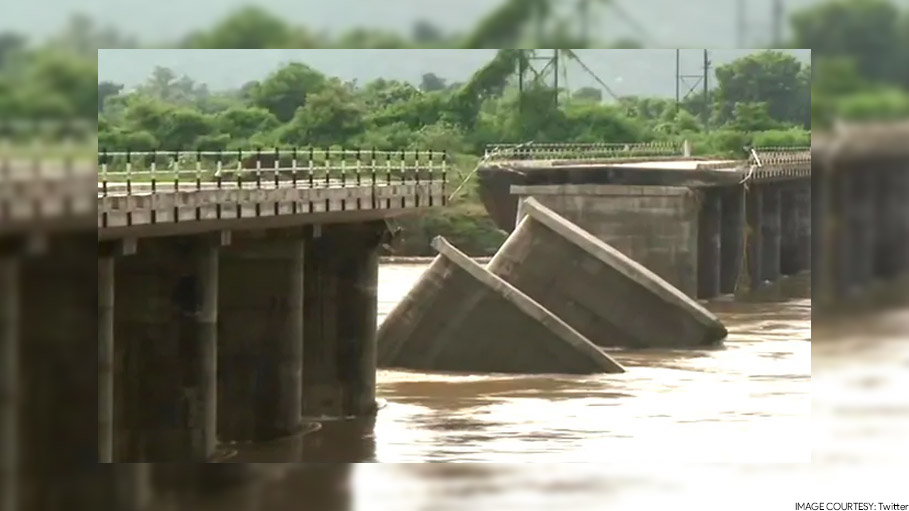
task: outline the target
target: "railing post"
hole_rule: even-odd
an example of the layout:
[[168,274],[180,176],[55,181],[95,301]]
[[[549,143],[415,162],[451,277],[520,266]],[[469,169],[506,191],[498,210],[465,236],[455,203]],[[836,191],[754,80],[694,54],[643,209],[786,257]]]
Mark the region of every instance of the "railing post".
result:
[[201,161],[202,157],[201,150],[197,149],[196,156],[196,190],[199,191],[201,190],[201,183],[202,177],[201,175],[202,171],[202,165]]
[[107,149],[102,149],[101,166],[102,193],[102,196],[107,197],[108,193],[107,181],[108,175],[108,154]]
[[448,155],[447,151],[443,151],[442,156],[441,170],[442,180],[442,205],[445,206],[447,202],[447,194],[446,190],[447,186],[447,163]]
[[174,151],[172,157],[173,157],[174,175],[174,192],[178,192],[179,190],[180,168],[179,151]]
[[[279,183],[280,161],[280,153],[279,149],[275,146],[274,153],[275,160],[274,165],[274,179],[275,189],[278,189],[280,185]],[[277,209],[276,212],[277,215]]]
[[151,161],[149,165],[150,173],[151,191],[152,195],[156,193],[156,175],[157,157],[156,150],[151,150]]
[[127,195],[131,195],[131,154],[130,150],[126,150],[126,179]]
[[256,162],[255,166],[256,184],[256,189],[261,189],[261,147],[256,149]]

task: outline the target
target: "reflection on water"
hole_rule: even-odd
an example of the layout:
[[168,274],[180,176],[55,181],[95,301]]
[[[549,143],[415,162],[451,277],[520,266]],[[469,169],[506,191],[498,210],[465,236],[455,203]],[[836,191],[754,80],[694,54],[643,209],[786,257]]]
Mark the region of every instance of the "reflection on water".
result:
[[[394,370],[379,370],[377,395],[386,402],[374,421],[325,422],[317,431],[291,439],[241,448],[234,461],[391,462],[574,462],[587,461],[806,462],[810,460],[809,424],[810,410],[811,333],[808,275],[784,280],[783,284],[745,302],[719,300],[709,304],[731,331],[724,349],[712,350],[613,352],[614,356],[629,369],[626,374],[578,376],[554,375],[482,375],[423,373]],[[379,302],[380,322],[412,286],[427,265],[383,265],[380,271]]]

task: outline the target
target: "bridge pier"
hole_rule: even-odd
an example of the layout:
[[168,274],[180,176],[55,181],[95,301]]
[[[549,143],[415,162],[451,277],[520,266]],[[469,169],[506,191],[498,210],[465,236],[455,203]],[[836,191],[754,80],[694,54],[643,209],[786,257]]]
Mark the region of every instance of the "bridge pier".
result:
[[850,249],[853,259],[853,284],[860,288],[865,287],[874,277],[875,255],[876,241],[879,235],[880,227],[876,222],[874,185],[877,175],[877,169],[873,169],[869,172],[856,172],[850,173],[851,180],[850,199],[852,204],[849,210],[851,214],[849,224],[851,243]]
[[903,168],[894,170],[895,176],[895,184],[893,192],[897,200],[896,215],[898,219],[898,223],[894,231],[898,256],[897,260],[901,262],[898,265],[900,272],[909,272],[909,163],[904,163]]
[[304,360],[302,409],[304,416],[335,418],[372,415],[376,412],[375,391],[378,264],[378,249],[387,229],[384,220],[366,223],[333,225],[317,228],[312,241],[307,248],[304,302],[305,309]]
[[218,323],[219,346],[218,397],[219,429],[221,440],[238,441],[265,440],[293,434],[302,426],[300,408],[302,373],[304,233],[302,228],[252,232],[235,237],[230,247],[222,250],[220,276],[221,317]]
[[14,511],[19,509],[18,501],[19,469],[19,407],[18,403],[20,338],[19,337],[19,261],[15,254],[6,253],[6,249],[0,249],[4,251],[0,255],[0,511]]
[[720,269],[722,260],[721,247],[722,213],[720,190],[713,188],[703,189],[700,195],[701,205],[698,221],[698,298],[712,298],[720,294]]
[[[18,250],[18,284],[7,286],[7,297],[18,301],[18,321],[7,322],[5,338],[18,338],[18,354],[3,363],[11,363],[17,368],[7,375],[5,369],[1,378],[10,378],[16,394],[4,396],[2,401],[11,401],[14,408],[15,450],[0,456],[9,462],[18,480],[18,509],[43,509],[60,508],[85,496],[84,486],[92,483],[91,469],[96,466],[98,451],[98,415],[85,408],[97,399],[97,374],[93,369],[98,363],[96,350],[96,317],[91,311],[96,294],[95,265],[98,250],[96,235],[82,232],[38,235],[40,242]],[[2,306],[8,313],[17,304]]]
[[900,180],[906,171],[888,161],[885,168],[881,170],[875,181],[874,199],[875,211],[875,223],[879,230],[875,245],[874,275],[878,278],[892,278],[903,270],[905,258],[909,255],[904,251],[906,234],[903,228],[905,221],[905,214],[902,210],[902,205],[906,200],[905,190]]
[[764,219],[763,208],[763,196],[761,188],[752,182],[746,193],[746,242],[748,262],[748,273],[751,290],[759,289],[763,282],[762,260],[763,256],[763,223]]
[[810,182],[800,180],[780,183],[780,211],[781,221],[780,272],[784,275],[793,275],[809,269],[811,265],[811,196],[812,192]]
[[780,270],[782,229],[781,216],[781,207],[782,203],[780,185],[772,182],[760,185],[760,192],[762,196],[762,213],[761,228],[762,236],[761,271],[762,281],[774,282],[780,277]]
[[743,259],[743,248],[744,232],[746,228],[745,217],[745,194],[743,186],[730,186],[720,190],[721,215],[722,219],[720,247],[721,251],[720,264],[720,293],[725,294],[735,293]]
[[134,255],[117,259],[113,275],[114,357],[117,369],[114,379],[115,435],[114,458],[118,461],[145,461],[154,462],[207,461],[214,453],[216,443],[215,402],[217,294],[217,248],[208,236],[143,239]]
[[113,463],[114,372],[114,258],[112,254],[103,253],[105,247],[100,247],[99,251],[98,266],[98,447],[98,463]]

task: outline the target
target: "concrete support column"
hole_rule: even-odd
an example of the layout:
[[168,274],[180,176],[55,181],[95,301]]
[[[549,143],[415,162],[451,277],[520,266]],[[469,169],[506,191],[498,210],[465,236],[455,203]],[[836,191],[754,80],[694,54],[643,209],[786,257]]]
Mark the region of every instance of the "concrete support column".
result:
[[700,193],[701,205],[698,221],[698,298],[711,298],[720,294],[721,239],[722,221],[722,211],[719,189],[705,189]]
[[206,236],[179,238],[151,238],[142,240],[135,255],[118,259],[115,271],[114,349],[115,365],[115,458],[119,461],[184,462],[209,460],[214,453],[216,441],[216,335],[218,284],[217,242]]
[[880,173],[875,180],[874,199],[875,215],[874,224],[878,226],[878,234],[875,245],[874,276],[878,278],[889,279],[900,273],[905,255],[902,250],[903,240],[901,212],[902,207],[901,202],[909,199],[902,194],[900,179],[901,170],[894,162],[890,162]]
[[747,223],[746,240],[748,267],[748,273],[751,290],[759,288],[763,281],[762,263],[763,245],[763,197],[761,185],[752,182],[746,192],[746,219]]
[[68,231],[33,238],[37,243],[31,243],[19,261],[19,321],[18,388],[17,393],[19,421],[17,446],[19,463],[18,504],[20,509],[54,509],[71,507],[82,498],[91,499],[87,493],[94,484],[91,469],[96,466],[98,451],[98,415],[94,409],[98,395],[97,367],[97,278],[93,270],[97,270],[98,244],[96,232]]
[[869,168],[851,169],[849,179],[851,186],[849,192],[850,207],[849,228],[852,242],[849,248],[852,255],[852,266],[853,283],[856,289],[864,288],[873,278],[874,274],[875,252],[879,228],[875,221],[875,206],[874,182],[877,178],[879,169]]
[[761,226],[762,232],[762,245],[761,268],[762,280],[773,282],[777,280],[780,276],[781,223],[781,204],[780,185],[776,183],[767,183],[762,186],[763,205]]
[[220,274],[221,316],[218,324],[219,344],[219,397],[218,420],[222,440],[267,440],[296,433],[301,425],[301,385],[302,379],[304,234],[301,228],[281,230],[235,234],[232,246],[222,251]]
[[839,167],[832,170],[829,177],[831,198],[828,213],[831,217],[830,244],[822,248],[830,251],[828,257],[832,260],[830,277],[832,282],[830,288],[830,299],[835,300],[848,294],[855,282],[853,245],[858,241],[853,237],[853,230],[855,204],[851,197],[852,179],[848,169]]
[[897,170],[896,174],[897,180],[897,196],[899,205],[897,215],[898,219],[897,239],[899,240],[897,244],[901,263],[899,266],[900,273],[909,272],[909,164],[905,164],[902,168]]
[[19,509],[18,501],[19,465],[19,444],[18,425],[19,421],[18,398],[19,358],[19,273],[18,262],[14,256],[0,253],[0,511],[15,511]]
[[196,317],[197,340],[198,344],[197,371],[198,376],[197,395],[192,402],[194,409],[191,414],[192,450],[192,460],[208,460],[215,454],[217,443],[217,347],[219,255],[217,246],[208,240],[204,240],[196,249],[195,260],[198,283]]
[[780,219],[781,229],[780,252],[780,272],[784,275],[793,275],[798,273],[802,268],[800,249],[799,226],[798,183],[790,181],[780,183]]
[[811,181],[806,178],[797,182],[796,188],[794,193],[796,202],[797,239],[798,255],[797,271],[811,270],[812,254],[812,194]]
[[113,426],[114,404],[114,287],[114,257],[109,254],[100,254],[98,261],[98,417],[98,459],[100,463],[111,463],[113,459]]
[[746,228],[745,217],[745,194],[743,186],[732,186],[723,190],[721,196],[721,215],[722,219],[720,247],[721,251],[720,272],[720,292],[726,294],[734,293],[743,263],[744,233]]
[[310,417],[340,417],[372,415],[376,412],[375,394],[378,248],[388,229],[383,221],[360,224],[319,226],[308,249],[306,268],[304,370],[303,414]]

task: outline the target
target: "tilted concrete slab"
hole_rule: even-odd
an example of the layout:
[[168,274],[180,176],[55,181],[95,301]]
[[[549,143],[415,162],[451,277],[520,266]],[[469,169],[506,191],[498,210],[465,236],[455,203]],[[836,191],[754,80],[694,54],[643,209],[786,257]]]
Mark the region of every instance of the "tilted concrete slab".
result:
[[548,373],[584,374],[625,372],[622,366],[568,325],[511,285],[492,274],[456,249],[443,238],[438,237],[432,242],[439,255],[408,294],[385,319],[378,331],[378,366],[459,372]]
[[487,266],[488,270],[523,292],[597,345],[607,347],[650,348],[694,348],[719,344],[728,332],[717,318],[698,303],[648,269],[549,209],[531,197],[521,204],[520,213],[523,217],[516,228]]

